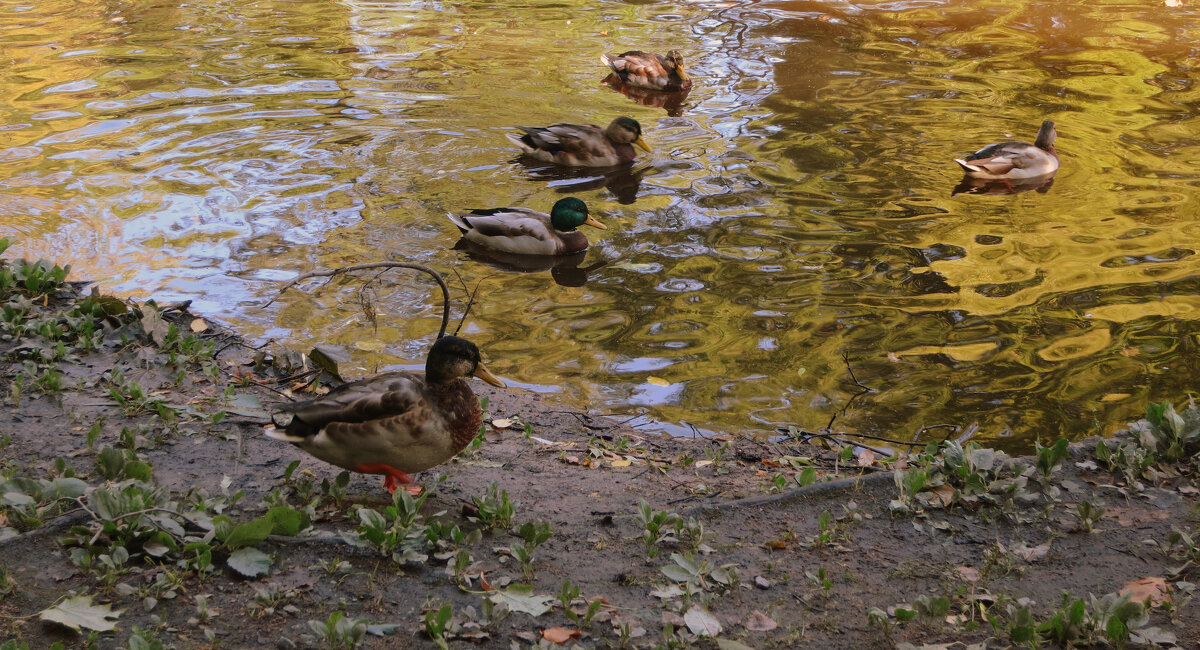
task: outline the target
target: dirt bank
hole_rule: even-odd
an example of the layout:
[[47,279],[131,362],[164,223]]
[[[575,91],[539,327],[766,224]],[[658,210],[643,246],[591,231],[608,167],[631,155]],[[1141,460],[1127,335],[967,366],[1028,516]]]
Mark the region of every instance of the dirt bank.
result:
[[[901,643],[1042,644],[1137,642],[1200,648],[1200,616],[1191,598],[1187,561],[1200,556],[1185,540],[1167,549],[1172,527],[1194,531],[1197,494],[1194,457],[1142,463],[1132,442],[1098,460],[1094,441],[1014,463],[971,448],[936,457],[855,456],[795,441],[687,440],[649,436],[619,423],[545,408],[536,395],[472,385],[488,402],[487,434],[456,461],[423,474],[424,503],[392,502],[376,476],[349,476],[261,434],[269,406],[306,381],[279,350],[257,350],[196,315],[80,294],[61,281],[42,287],[0,286],[5,307],[0,367],[2,470],[0,521],[0,636],[20,647],[279,647],[527,647],[562,639],[564,647],[855,648]],[[1139,586],[1129,599],[1116,596],[1131,583]]]

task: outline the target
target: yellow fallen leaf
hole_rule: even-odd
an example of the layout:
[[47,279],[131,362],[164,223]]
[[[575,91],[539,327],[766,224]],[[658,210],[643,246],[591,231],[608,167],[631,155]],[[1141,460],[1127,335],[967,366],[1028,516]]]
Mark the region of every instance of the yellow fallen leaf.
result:
[[1167,590],[1164,578],[1151,576],[1142,578],[1125,583],[1119,591],[1120,595],[1129,594],[1133,601],[1142,602],[1149,598],[1152,605],[1158,605],[1165,601],[1167,596]]
[[663,387],[670,386],[670,382],[664,379],[654,376],[648,376],[646,382],[652,385],[659,386]]
[[190,328],[193,333],[199,333],[207,330],[208,326],[204,319],[200,318],[194,318],[190,323]]
[[632,461],[628,459],[611,460],[610,465],[613,467],[627,467],[631,465]]
[[577,630],[570,630],[560,627],[553,627],[542,631],[542,637],[553,643],[560,644],[565,643],[571,639],[576,638],[581,636],[581,631]]

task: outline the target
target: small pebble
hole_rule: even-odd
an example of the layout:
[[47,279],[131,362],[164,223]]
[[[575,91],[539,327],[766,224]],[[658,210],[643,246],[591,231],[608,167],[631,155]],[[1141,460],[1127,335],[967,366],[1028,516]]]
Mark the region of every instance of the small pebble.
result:
[[772,585],[771,581],[766,579],[761,576],[756,576],[754,579],[755,586],[761,589],[769,589]]
[[295,643],[286,637],[280,637],[275,646],[279,650],[293,650],[298,647]]

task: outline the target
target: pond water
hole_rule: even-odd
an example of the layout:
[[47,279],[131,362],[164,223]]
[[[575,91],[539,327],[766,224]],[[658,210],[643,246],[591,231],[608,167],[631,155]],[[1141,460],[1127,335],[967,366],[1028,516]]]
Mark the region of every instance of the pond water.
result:
[[[979,439],[1007,448],[1028,448],[1035,436],[1104,434],[1139,416],[1148,400],[1184,398],[1200,373],[1200,205],[1200,14],[1192,3],[984,2],[474,2],[260,1],[125,2],[0,0],[0,235],[18,238],[16,254],[71,263],[74,275],[123,295],[192,300],[195,311],[298,349],[329,343],[349,347],[351,377],[390,367],[419,367],[440,320],[439,297],[427,277],[395,271],[371,286],[376,322],[365,315],[357,281],[291,291],[265,309],[281,283],[304,271],[386,259],[414,260],[457,275],[455,315],[462,313],[466,287],[480,289],[462,332],[480,345],[491,369],[514,385],[547,393],[548,403],[640,417],[648,430],[763,433],[788,424],[910,439],[923,426],[979,424]],[[459,250],[446,210],[517,205],[544,210],[567,193],[583,198],[609,230],[587,232],[593,243],[581,265],[522,273],[497,267]],[[565,174],[518,161],[510,127],[563,121],[606,124],[620,114],[638,119],[654,152],[621,174]],[[952,194],[962,175],[951,159],[1006,138],[1032,140],[1043,118],[1057,122],[1062,167],[1050,187],[1011,195]],[[682,49],[697,85],[680,103],[646,106],[602,84],[601,52]]]

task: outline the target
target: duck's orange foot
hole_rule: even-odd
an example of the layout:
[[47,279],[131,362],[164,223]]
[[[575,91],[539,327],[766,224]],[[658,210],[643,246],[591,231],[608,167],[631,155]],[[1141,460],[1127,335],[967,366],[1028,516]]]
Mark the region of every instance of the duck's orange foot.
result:
[[[374,463],[372,464],[361,464],[356,467],[356,470],[363,473],[379,474],[385,476],[384,486],[390,493],[394,493],[396,489],[405,484],[412,483],[414,479],[410,475],[391,466],[383,463]],[[416,496],[420,494],[421,490],[421,486],[405,486],[405,489]]]

